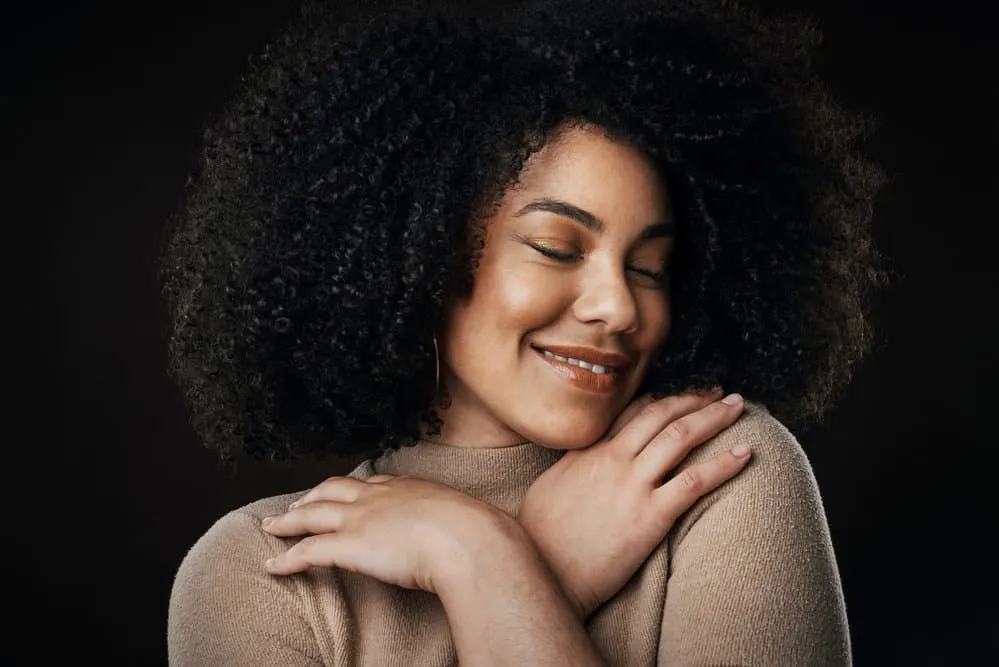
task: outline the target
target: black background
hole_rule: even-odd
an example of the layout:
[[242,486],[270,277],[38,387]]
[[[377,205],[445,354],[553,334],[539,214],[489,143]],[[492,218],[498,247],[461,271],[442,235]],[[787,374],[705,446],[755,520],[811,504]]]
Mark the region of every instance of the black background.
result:
[[[157,239],[198,153],[201,123],[224,102],[250,54],[296,11],[296,2],[237,3],[227,0],[211,3],[85,3],[9,8],[3,41],[4,215],[5,329],[25,338],[11,349],[7,486],[16,497],[6,573],[12,589],[24,597],[7,651],[29,656],[27,663],[96,657],[98,664],[164,664],[167,601],[173,574],[187,548],[224,512],[259,497],[307,487],[345,466],[334,463],[324,470],[242,465],[234,475],[219,467],[188,427],[177,393],[164,374],[165,320],[153,263]],[[996,519],[992,452],[996,447],[996,329],[990,318],[995,305],[996,152],[999,136],[994,31],[983,2],[960,1],[931,5],[853,0],[749,1],[765,11],[802,10],[817,16],[826,38],[815,63],[846,107],[876,115],[882,128],[866,147],[893,178],[878,205],[875,235],[906,281],[880,299],[876,315],[888,346],[861,369],[854,384],[825,425],[797,435],[810,456],[824,499],[845,587],[856,665],[958,664],[989,659],[995,652]],[[38,283],[24,279],[37,266]]]

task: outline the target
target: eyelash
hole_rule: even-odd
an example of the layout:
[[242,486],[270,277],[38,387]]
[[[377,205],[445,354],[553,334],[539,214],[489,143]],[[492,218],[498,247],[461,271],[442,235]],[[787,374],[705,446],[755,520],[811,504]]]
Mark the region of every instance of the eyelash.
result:
[[[531,243],[531,247],[543,255],[557,261],[563,262],[576,260],[580,258],[580,255],[576,253],[561,253],[545,246]],[[629,267],[633,271],[649,278],[660,284],[664,284],[666,280],[666,272],[658,272]]]

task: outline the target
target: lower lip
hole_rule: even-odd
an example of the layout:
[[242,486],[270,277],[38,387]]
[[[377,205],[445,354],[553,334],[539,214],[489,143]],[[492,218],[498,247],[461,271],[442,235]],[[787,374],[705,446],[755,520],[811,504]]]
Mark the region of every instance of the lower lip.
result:
[[608,394],[613,392],[618,384],[620,373],[616,372],[598,374],[548,356],[535,348],[535,353],[539,355],[559,376],[574,386],[587,392],[599,394]]

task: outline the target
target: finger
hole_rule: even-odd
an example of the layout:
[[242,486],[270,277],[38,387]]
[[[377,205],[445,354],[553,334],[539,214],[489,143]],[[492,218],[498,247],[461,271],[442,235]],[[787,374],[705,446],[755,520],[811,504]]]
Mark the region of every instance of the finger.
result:
[[654,437],[635,459],[635,464],[640,475],[648,481],[657,483],[686,457],[692,449],[702,444],[733,424],[740,416],[744,408],[744,402],[739,394],[733,394],[720,401],[716,401],[667,424],[663,430]]
[[270,534],[281,537],[288,537],[309,534],[317,534],[330,533],[342,529],[345,518],[345,504],[333,501],[315,501],[298,507],[286,513],[264,518],[261,525],[262,529]]
[[281,554],[270,559],[265,562],[265,567],[269,573],[277,575],[287,575],[305,571],[312,567],[322,567],[339,566],[350,570],[342,564],[347,558],[345,547],[350,540],[335,533],[307,537]]
[[383,474],[376,474],[364,481],[368,483],[383,483],[389,481],[397,477],[393,475]]
[[[657,400],[665,400],[665,398],[675,398],[684,394],[674,396],[655,399],[652,394],[645,394],[636,399],[625,408],[608,430],[605,437],[610,438],[618,433],[646,407]],[[715,387],[706,391],[698,392],[687,392],[687,394],[694,396],[702,397],[706,400],[715,400],[721,397],[722,393],[722,387]]]
[[290,505],[289,510],[312,502],[321,501],[354,502],[360,496],[365,486],[365,482],[350,477],[334,476],[323,481],[308,492],[301,498]]
[[653,502],[660,508],[664,521],[668,521],[667,530],[672,527],[673,523],[699,499],[717,488],[743,470],[751,457],[751,450],[746,446],[744,454],[737,455],[734,448],[705,462],[688,467],[653,492]]
[[665,428],[669,423],[703,407],[719,397],[719,390],[705,394],[687,393],[667,397],[647,404],[628,423],[624,424],[620,431],[614,438],[614,446],[636,457],[653,438]]

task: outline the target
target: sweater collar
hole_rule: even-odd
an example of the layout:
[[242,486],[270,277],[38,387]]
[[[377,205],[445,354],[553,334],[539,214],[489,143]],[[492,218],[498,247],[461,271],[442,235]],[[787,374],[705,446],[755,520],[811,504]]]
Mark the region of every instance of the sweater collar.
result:
[[408,475],[445,484],[479,500],[486,502],[515,515],[527,490],[536,479],[562,456],[564,452],[531,443],[495,448],[471,448],[450,446],[421,440],[415,444],[386,452],[373,462],[374,472],[379,474]]

